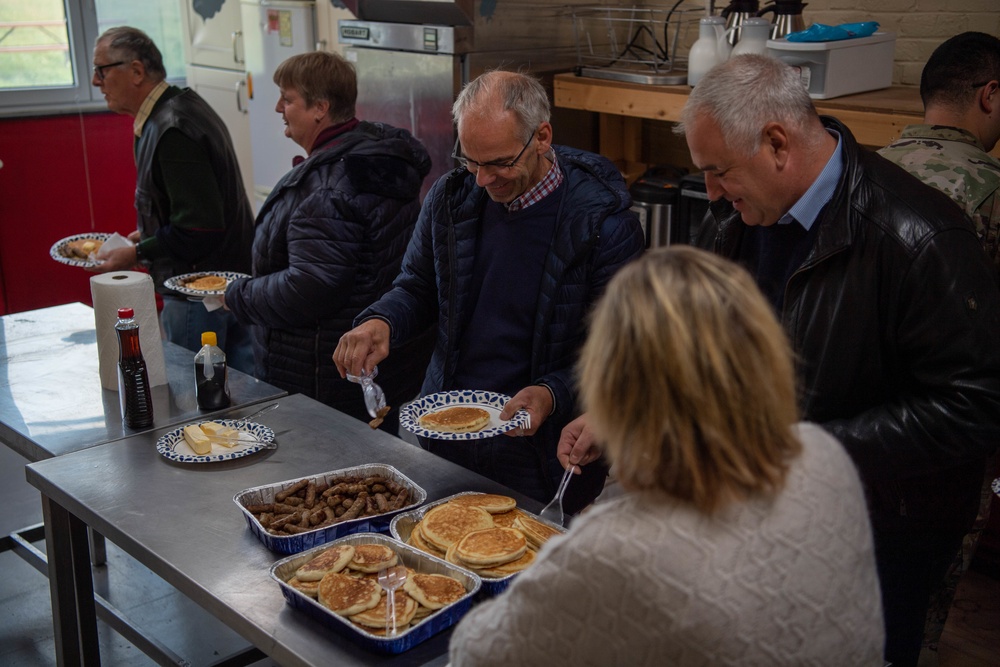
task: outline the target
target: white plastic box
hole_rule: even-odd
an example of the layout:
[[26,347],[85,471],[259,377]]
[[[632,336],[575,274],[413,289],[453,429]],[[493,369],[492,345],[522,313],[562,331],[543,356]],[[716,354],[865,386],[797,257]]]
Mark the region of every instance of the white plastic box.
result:
[[879,32],[867,37],[827,42],[790,42],[785,38],[767,41],[768,53],[799,69],[803,82],[813,99],[826,99],[889,87],[892,81],[895,33]]

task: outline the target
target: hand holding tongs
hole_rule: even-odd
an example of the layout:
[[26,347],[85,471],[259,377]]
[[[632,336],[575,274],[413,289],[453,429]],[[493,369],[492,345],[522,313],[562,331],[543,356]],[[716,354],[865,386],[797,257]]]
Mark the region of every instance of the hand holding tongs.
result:
[[374,380],[378,373],[377,365],[368,373],[363,372],[358,376],[347,373],[346,377],[349,381],[361,384],[367,411],[373,419],[369,424],[373,429],[378,427],[390,409],[386,404],[385,396],[382,389]]

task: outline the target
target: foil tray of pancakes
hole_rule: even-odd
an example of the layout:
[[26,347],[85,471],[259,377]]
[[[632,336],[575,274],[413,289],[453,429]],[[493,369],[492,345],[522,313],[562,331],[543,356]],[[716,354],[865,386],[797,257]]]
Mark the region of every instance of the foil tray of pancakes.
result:
[[[404,544],[408,542],[414,526],[422,520],[428,511],[435,507],[446,503],[458,497],[477,494],[481,492],[470,491],[458,493],[401,513],[394,516],[390,523],[390,535]],[[517,574],[517,573],[497,578],[482,576],[481,597],[487,598],[496,596],[505,591]],[[567,530],[517,506],[516,511],[523,513],[561,533]],[[458,565],[448,564],[473,574],[479,575]]]
[[[236,494],[233,499],[242,512],[250,530],[268,549],[281,554],[295,554],[345,536],[361,532],[371,533],[375,532],[388,533],[391,519],[397,514],[417,507],[426,501],[427,495],[426,491],[389,464],[367,464],[247,489]],[[381,475],[406,488],[410,494],[403,506],[380,514],[347,520],[324,527],[319,527],[294,535],[279,535],[269,532],[247,507],[273,503],[276,495],[304,479],[320,484],[336,484],[338,480],[352,477],[363,478]]]
[[[357,533],[303,553],[281,559],[271,566],[270,575],[280,586],[286,601],[292,608],[304,612],[330,629],[372,651],[397,654],[408,650],[455,624],[468,612],[481,585],[479,577],[464,569],[427,554],[387,536],[373,533]],[[329,547],[346,544],[354,546],[364,544],[376,544],[388,546],[397,553],[402,564],[418,573],[446,575],[458,580],[466,589],[466,594],[457,601],[443,607],[410,627],[399,630],[395,636],[388,637],[375,634],[326,608],[315,599],[299,591],[287,583],[301,566]]]

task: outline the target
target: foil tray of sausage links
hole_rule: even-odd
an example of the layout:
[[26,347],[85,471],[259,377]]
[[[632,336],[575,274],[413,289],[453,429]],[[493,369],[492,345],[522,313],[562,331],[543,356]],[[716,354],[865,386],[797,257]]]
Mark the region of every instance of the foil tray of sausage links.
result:
[[[396,539],[404,543],[408,543],[413,526],[420,522],[429,510],[460,496],[475,495],[482,492],[470,491],[455,494],[421,506],[415,509],[397,513],[390,522],[390,534]],[[481,576],[471,570],[449,563],[455,567],[479,576],[482,582],[481,597],[486,598],[493,597],[505,591],[519,572],[503,577],[493,577]],[[565,533],[566,529],[520,507],[515,509],[561,532]]]
[[[468,612],[481,585],[481,579],[473,573],[402,543],[388,536],[374,533],[356,533],[302,553],[282,559],[272,565],[270,575],[280,586],[285,600],[292,608],[302,611],[332,630],[372,651],[397,654],[410,649],[455,624]],[[335,613],[314,599],[286,583],[302,565],[333,545],[376,544],[388,546],[397,553],[402,564],[418,573],[447,575],[458,580],[466,588],[466,596],[444,607],[391,637],[377,635]]]
[[[386,464],[367,464],[343,469],[242,490],[234,496],[234,501],[241,511],[251,532],[270,550],[284,554],[294,554],[351,534],[361,532],[375,532],[388,533],[391,518],[398,513],[417,507],[426,501],[427,492],[395,468]],[[403,507],[380,514],[341,522],[293,535],[277,535],[270,533],[246,507],[254,505],[273,503],[275,496],[303,479],[308,479],[317,483],[333,484],[346,477],[363,477],[382,476],[392,480],[409,490],[409,497]]]

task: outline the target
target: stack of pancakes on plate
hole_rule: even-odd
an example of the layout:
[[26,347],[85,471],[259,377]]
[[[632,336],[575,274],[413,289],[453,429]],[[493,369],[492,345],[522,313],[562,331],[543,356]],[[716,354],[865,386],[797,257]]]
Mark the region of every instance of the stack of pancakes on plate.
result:
[[[381,544],[336,545],[325,550],[298,568],[294,574],[286,583],[305,595],[315,598],[334,613],[345,617],[365,631],[380,636],[385,634],[387,614],[387,595],[378,581],[378,572],[399,563],[399,557],[391,547]],[[456,579],[439,574],[420,574],[407,567],[407,577],[402,590],[395,590],[395,610],[397,633],[418,622],[440,609],[461,599],[467,592],[464,585]]]
[[412,527],[408,544],[447,561],[471,570],[486,578],[502,578],[519,572],[534,562],[537,550],[551,536],[560,532],[517,509],[514,498],[495,494],[469,494],[456,497],[427,511],[421,520]]

